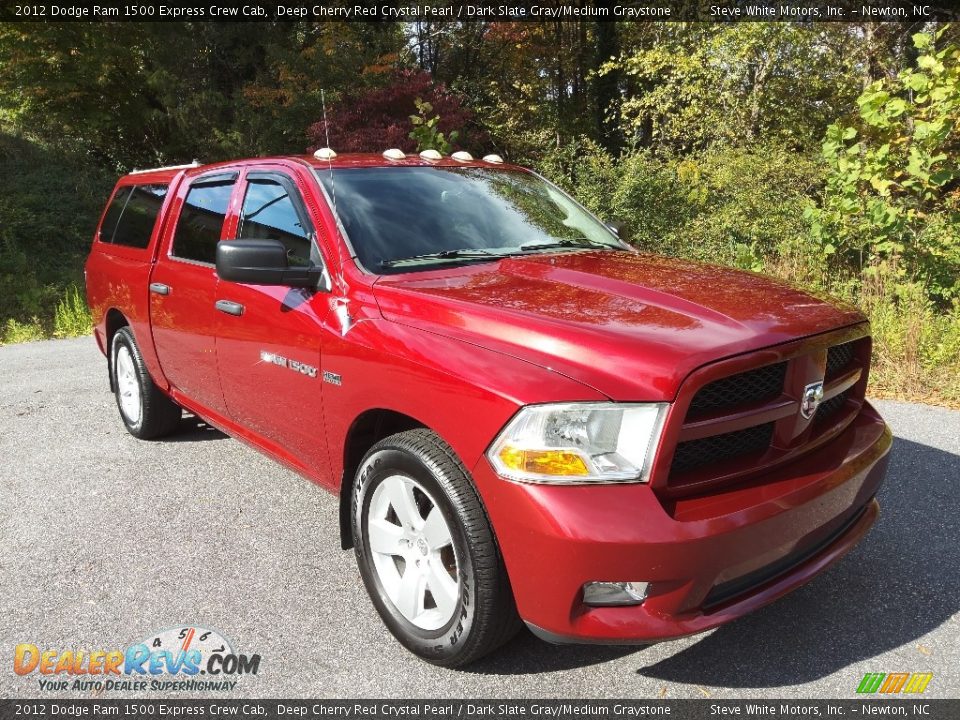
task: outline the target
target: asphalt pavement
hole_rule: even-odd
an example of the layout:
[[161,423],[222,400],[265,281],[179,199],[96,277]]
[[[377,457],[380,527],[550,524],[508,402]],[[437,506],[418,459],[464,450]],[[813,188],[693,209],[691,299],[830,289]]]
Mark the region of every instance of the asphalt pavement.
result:
[[880,494],[882,517],[864,542],[832,569],[777,603],[711,633],[645,648],[551,646],[525,632],[495,655],[466,670],[444,670],[423,663],[405,651],[386,630],[367,599],[352,553],[339,550],[336,498],[243,444],[188,418],[180,434],[160,442],[140,442],[125,432],[107,386],[105,361],[90,338],[0,347],[0,697],[88,697],[88,692],[41,692],[36,675],[18,676],[12,671],[14,647],[21,642],[63,650],[122,649],[165,628],[198,627],[218,630],[241,653],[262,655],[258,674],[240,677],[234,690],[219,697],[586,698],[850,698],[866,672],[933,672],[926,697],[960,697],[960,412],[915,404],[876,402],[896,434],[888,478]]

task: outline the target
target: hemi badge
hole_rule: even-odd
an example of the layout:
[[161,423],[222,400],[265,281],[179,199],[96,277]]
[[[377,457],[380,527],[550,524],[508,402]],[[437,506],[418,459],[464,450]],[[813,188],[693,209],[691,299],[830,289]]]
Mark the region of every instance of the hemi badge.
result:
[[330,371],[323,371],[322,376],[322,380],[333,385],[338,386],[342,386],[342,380],[341,375]]

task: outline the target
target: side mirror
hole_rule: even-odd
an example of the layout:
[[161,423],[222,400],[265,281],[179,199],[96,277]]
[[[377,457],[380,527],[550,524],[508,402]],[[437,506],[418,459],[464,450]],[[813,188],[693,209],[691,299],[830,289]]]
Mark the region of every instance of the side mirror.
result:
[[323,269],[319,267],[291,267],[288,262],[286,246],[278,240],[270,239],[242,239],[217,242],[216,255],[216,272],[221,279],[244,284],[301,287],[316,287],[323,277]]
[[605,222],[606,227],[612,231],[617,237],[624,241],[628,240],[629,234],[629,227],[626,221],[615,219],[611,219]]

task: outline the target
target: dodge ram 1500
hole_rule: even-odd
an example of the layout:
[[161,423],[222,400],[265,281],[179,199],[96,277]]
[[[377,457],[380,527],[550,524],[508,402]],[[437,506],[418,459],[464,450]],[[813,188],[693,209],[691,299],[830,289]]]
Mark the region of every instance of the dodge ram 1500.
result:
[[538,636],[554,642],[648,643],[708,630],[770,602],[809,580],[860,541],[875,520],[892,434],[865,397],[871,349],[868,323],[857,309],[755,274],[640,252],[553,184],[494,155],[477,161],[465,153],[342,155],[325,149],[312,156],[254,159],[135,172],[120,179],[103,213],[86,266],[88,299],[122,421],[134,437],[151,440],[176,431],[185,409],[339,495],[342,546],[353,549],[370,598],[389,629],[409,650],[437,665],[462,666],[497,648],[524,623]]

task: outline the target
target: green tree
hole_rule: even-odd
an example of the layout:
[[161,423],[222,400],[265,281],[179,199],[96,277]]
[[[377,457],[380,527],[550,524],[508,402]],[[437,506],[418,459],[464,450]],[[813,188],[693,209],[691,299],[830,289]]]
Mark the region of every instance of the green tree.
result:
[[306,128],[319,113],[321,88],[331,98],[381,80],[396,62],[404,41],[399,23],[198,23],[0,23],[0,114],[13,128],[50,146],[85,152],[97,164],[119,170],[132,167],[198,159],[210,161],[240,155],[300,152],[307,146]]
[[601,73],[622,73],[629,87],[621,108],[621,122],[634,146],[650,146],[686,152],[718,143],[744,145],[769,138],[800,148],[813,146],[825,128],[855,96],[859,81],[851,47],[858,39],[840,24],[824,24],[812,27],[786,23],[738,23],[733,25],[701,23],[638,23],[622,41],[624,50],[620,57],[603,65]]
[[408,117],[414,129],[408,134],[410,138],[416,141],[417,151],[436,150],[443,154],[449,154],[452,149],[452,143],[456,142],[459,132],[455,130],[450,131],[447,136],[439,129],[440,116],[433,114],[433,107],[431,103],[425,101],[418,97],[414,101],[418,113]]
[[960,133],[960,47],[951,41],[937,48],[938,38],[930,33],[918,33],[912,38],[917,54],[915,63],[894,77],[873,81],[857,99],[859,114],[854,122],[830,125],[823,143],[823,155],[830,169],[821,207],[809,209],[807,216],[823,254],[837,265],[869,273],[887,272],[902,280],[918,280],[928,287],[934,297],[944,300],[960,295]]

